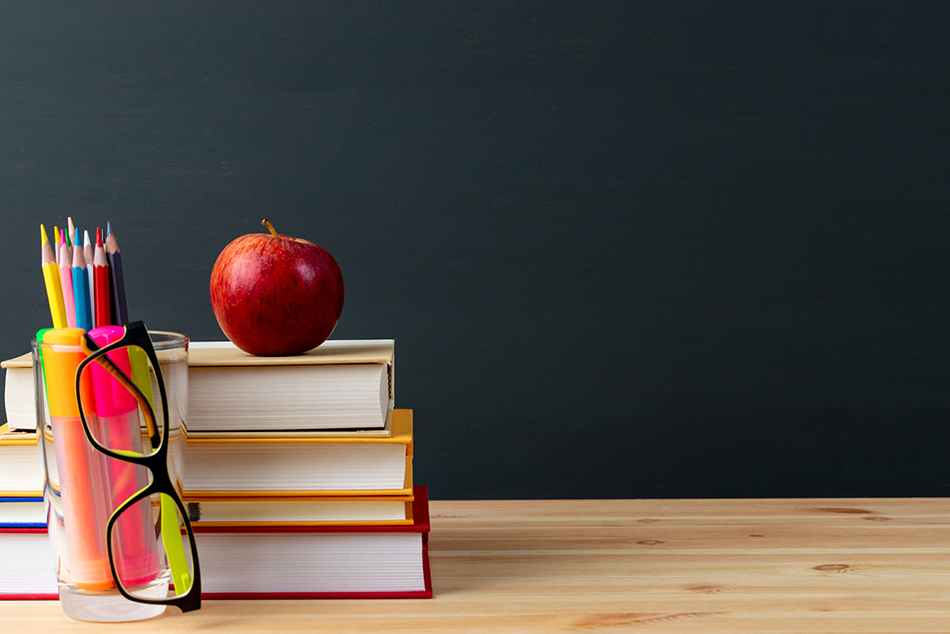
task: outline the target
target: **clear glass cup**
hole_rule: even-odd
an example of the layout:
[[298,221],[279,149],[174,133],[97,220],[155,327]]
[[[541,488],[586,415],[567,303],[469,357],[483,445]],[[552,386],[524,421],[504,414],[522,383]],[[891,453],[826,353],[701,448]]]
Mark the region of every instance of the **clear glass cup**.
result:
[[[149,495],[124,510],[114,523],[111,538],[106,535],[110,516],[124,502],[151,482],[151,473],[144,467],[109,458],[89,444],[78,411],[80,401],[76,397],[76,369],[86,354],[62,330],[43,333],[41,342],[33,341],[33,361],[37,414],[46,479],[47,525],[52,546],[61,606],[67,615],[78,620],[102,622],[143,620],[163,613],[166,606],[141,603],[124,598],[115,585],[115,577],[132,596],[158,600],[168,596],[171,574],[161,529],[170,526],[160,520],[164,494]],[[83,411],[91,434],[111,449],[141,453],[148,440],[142,408],[120,409],[101,392],[103,377],[92,378],[93,370],[101,374],[99,363],[82,371]],[[167,464],[172,483],[177,483],[181,452],[180,425],[187,407],[187,337],[176,333],[150,332],[165,386],[169,423]],[[154,367],[147,361],[131,368],[136,383],[153,403],[160,420],[162,413]]]

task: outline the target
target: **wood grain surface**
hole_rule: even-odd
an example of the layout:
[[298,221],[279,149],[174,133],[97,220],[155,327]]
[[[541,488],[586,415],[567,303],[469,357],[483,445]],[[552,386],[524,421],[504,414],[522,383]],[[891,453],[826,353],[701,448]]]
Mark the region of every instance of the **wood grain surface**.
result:
[[[533,632],[538,631],[761,632],[950,632],[950,502],[946,499],[863,499],[433,501],[430,552],[435,598],[430,600],[346,601],[206,601],[200,611],[182,616],[175,611],[135,626],[140,632],[379,631]],[[76,622],[64,617],[57,602],[8,602],[0,604],[0,632],[96,632],[114,628]]]

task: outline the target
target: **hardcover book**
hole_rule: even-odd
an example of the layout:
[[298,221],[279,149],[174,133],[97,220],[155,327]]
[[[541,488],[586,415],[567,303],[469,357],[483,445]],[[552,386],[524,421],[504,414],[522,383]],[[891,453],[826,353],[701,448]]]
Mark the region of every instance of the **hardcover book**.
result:
[[9,496],[0,491],[0,528],[46,528],[46,512],[44,500],[41,496],[23,497]]
[[[305,430],[363,430],[384,432],[394,401],[394,340],[328,340],[313,350],[300,355],[267,357],[249,355],[228,342],[189,342],[189,397],[187,427],[192,432],[216,431]],[[5,410],[10,429],[36,430],[36,418],[31,355],[27,353],[0,363],[5,372]]]
[[[428,556],[429,514],[426,487],[416,487],[414,491],[413,523],[405,525],[383,526],[194,527],[201,566],[203,599],[275,599],[432,598],[432,585]],[[0,600],[58,599],[58,593],[49,539],[45,528],[0,529]]]
[[287,436],[278,434],[270,437],[258,435],[195,438],[189,430],[183,430],[183,442],[178,444],[182,453],[179,475],[183,496],[192,498],[273,496],[410,495],[412,491],[412,409],[393,410],[391,435],[379,437],[326,436],[321,434]]
[[425,487],[415,487],[412,524],[391,526],[309,526],[260,528],[256,527],[194,528],[201,561],[203,597],[211,599],[416,598],[431,598],[432,590],[428,559],[428,541],[429,523],[427,491]]
[[0,425],[0,496],[11,497],[41,497],[45,478],[38,440],[38,435],[35,430],[11,430],[8,425]]

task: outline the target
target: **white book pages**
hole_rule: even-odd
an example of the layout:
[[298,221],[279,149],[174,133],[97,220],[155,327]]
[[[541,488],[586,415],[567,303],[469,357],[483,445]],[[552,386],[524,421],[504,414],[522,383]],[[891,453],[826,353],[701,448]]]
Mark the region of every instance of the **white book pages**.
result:
[[187,425],[189,431],[219,430],[304,429],[331,429],[380,428],[384,426],[390,403],[387,364],[342,364],[335,365],[271,366],[265,368],[250,366],[218,367],[191,367],[189,371],[189,391]]
[[4,394],[5,409],[8,423],[11,429],[22,429],[33,430],[37,429],[36,404],[33,382],[33,372],[31,367],[24,368],[18,367],[5,369]]
[[38,444],[28,444],[26,445],[10,445],[0,446],[0,491],[7,492],[31,492],[40,493],[43,489],[45,477],[40,450]]
[[49,537],[46,532],[26,533],[8,533],[0,533],[0,594],[58,594],[58,587],[54,569],[54,560]]
[[27,502],[21,501],[4,501],[9,498],[0,498],[0,527],[5,525],[16,524],[46,524],[46,517],[45,504],[42,499]]
[[404,488],[407,462],[405,444],[341,443],[209,444],[184,444],[184,458],[179,475],[183,491],[319,491],[400,490]]
[[383,533],[196,533],[200,556],[203,592],[213,593],[220,592],[397,592],[420,591],[425,590],[422,553],[422,534],[413,532]]

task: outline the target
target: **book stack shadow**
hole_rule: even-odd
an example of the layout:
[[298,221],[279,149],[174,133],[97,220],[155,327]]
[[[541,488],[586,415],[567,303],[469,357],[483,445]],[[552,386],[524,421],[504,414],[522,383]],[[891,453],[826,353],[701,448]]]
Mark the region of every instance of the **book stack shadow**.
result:
[[[427,547],[429,526],[427,488],[413,485],[413,411],[394,408],[394,342],[390,340],[329,341],[307,354],[285,357],[257,357],[246,354],[225,341],[190,344],[187,413],[182,412],[182,426],[170,434],[170,472],[177,481],[194,530],[201,567],[203,597],[209,599],[294,598],[428,598],[432,596]],[[42,500],[28,488],[0,499],[0,531],[0,598],[56,598],[48,543],[44,549],[36,537],[45,530]],[[2,572],[7,566],[44,566],[49,572],[27,589],[24,576]],[[5,561],[13,544],[34,543],[29,557],[38,561]],[[15,522],[12,510],[15,498],[40,510],[38,519],[22,511]],[[34,433],[31,446],[25,434],[18,442],[39,460]],[[26,416],[9,409],[19,401],[8,397],[7,419]],[[8,394],[11,385],[12,361],[6,362]],[[0,477],[3,472],[3,439],[0,435]]]

